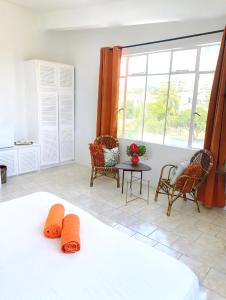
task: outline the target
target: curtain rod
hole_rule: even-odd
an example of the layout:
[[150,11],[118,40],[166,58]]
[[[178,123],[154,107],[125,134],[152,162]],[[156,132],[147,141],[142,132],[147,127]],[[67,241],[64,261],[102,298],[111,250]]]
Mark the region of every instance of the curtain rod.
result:
[[171,38],[162,40],[158,40],[150,42],[143,43],[130,45],[120,47],[122,48],[122,49],[135,47],[149,45],[153,44],[166,42],[173,41],[177,40],[190,38],[195,37],[206,35],[212,34],[219,33],[223,32],[225,30],[216,30],[214,31],[206,32],[197,34],[181,36],[179,37]]

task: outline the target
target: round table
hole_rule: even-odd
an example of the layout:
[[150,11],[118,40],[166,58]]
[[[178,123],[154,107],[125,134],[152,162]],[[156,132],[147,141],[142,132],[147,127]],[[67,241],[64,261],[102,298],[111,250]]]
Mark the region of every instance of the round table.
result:
[[127,172],[131,172],[130,188],[131,186],[132,188],[132,176],[133,172],[139,172],[140,174],[140,194],[142,194],[142,187],[143,171],[150,171],[151,169],[151,167],[143,163],[139,163],[135,166],[132,165],[130,161],[125,161],[127,162],[120,163],[115,165],[115,169],[116,168],[123,171],[122,182],[122,192],[123,194],[124,184],[124,173]]

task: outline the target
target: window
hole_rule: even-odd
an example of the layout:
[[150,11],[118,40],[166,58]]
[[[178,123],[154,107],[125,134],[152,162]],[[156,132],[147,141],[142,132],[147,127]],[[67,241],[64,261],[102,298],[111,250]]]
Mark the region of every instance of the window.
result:
[[120,79],[119,107],[118,118],[118,135],[125,138],[165,144],[176,146],[198,148],[202,148],[204,138],[207,114],[212,83],[218,55],[219,51],[219,44],[214,44],[196,47],[192,49],[174,50],[170,50],[145,54],[126,56],[122,56]]

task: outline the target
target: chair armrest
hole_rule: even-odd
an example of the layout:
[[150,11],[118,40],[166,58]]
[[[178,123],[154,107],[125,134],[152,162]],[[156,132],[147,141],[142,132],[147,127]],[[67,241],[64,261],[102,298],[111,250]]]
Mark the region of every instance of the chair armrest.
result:
[[161,170],[160,177],[161,179],[163,174],[163,173],[166,168],[169,167],[167,178],[169,179],[169,177],[170,173],[173,168],[176,168],[176,165],[171,164],[167,164],[163,166]]
[[172,167],[176,167],[176,165],[171,164],[167,164],[163,166],[162,169],[166,167],[170,167],[168,166]]
[[165,168],[169,167],[174,168],[172,167],[177,167],[175,166],[177,165],[167,164],[163,166],[161,170],[164,171]]

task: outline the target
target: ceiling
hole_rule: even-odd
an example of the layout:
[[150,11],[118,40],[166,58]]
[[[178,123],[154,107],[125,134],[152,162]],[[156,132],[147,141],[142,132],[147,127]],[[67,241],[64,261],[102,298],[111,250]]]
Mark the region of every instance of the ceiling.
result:
[[156,23],[165,22],[196,20],[220,18],[226,19],[226,0],[140,0],[57,0],[10,0],[10,2],[29,8],[39,13],[41,17],[41,24],[47,29],[61,30],[72,29],[100,28],[107,27]]
[[[82,7],[86,7],[99,4],[103,4],[108,2],[112,2],[112,0],[12,0],[9,2],[16,4],[32,9],[39,12],[44,12],[53,11],[61,9],[68,9]],[[113,0],[114,3],[117,0]]]

